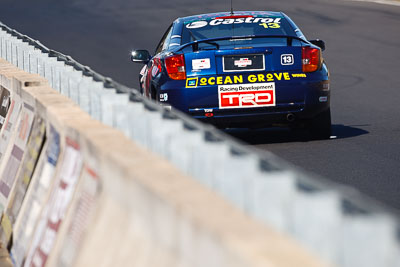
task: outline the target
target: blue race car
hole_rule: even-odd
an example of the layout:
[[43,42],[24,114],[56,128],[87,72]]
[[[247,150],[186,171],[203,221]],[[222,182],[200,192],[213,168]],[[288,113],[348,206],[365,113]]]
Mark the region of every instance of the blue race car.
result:
[[139,76],[141,93],[145,96],[160,102],[162,106],[173,107],[198,119],[215,125],[221,128],[247,128],[276,126],[307,127],[315,138],[330,138],[331,129],[329,72],[321,54],[326,45],[320,40],[308,41],[301,31],[289,17],[281,12],[225,12],[192,16],[176,19],[165,33],[155,51],[155,55],[151,56],[147,50],[137,50],[132,52],[131,61],[145,64]]

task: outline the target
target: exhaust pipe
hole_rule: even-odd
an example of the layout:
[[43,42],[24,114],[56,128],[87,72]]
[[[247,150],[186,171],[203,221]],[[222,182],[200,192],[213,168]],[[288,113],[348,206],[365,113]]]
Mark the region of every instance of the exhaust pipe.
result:
[[293,122],[295,119],[295,115],[293,113],[289,113],[289,115],[288,113],[286,118],[288,122]]

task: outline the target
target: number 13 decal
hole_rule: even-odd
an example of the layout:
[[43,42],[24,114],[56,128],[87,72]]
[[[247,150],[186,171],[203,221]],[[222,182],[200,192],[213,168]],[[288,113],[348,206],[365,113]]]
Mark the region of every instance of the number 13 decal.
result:
[[282,54],[281,57],[281,65],[293,65],[294,63],[294,59],[293,54]]

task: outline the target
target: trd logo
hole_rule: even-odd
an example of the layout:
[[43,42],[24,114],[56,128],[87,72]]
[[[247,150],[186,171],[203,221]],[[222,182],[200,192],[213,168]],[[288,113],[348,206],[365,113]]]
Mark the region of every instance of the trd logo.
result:
[[232,92],[220,92],[220,108],[243,108],[254,107],[271,106],[275,106],[275,101],[274,90],[260,90],[256,91]]

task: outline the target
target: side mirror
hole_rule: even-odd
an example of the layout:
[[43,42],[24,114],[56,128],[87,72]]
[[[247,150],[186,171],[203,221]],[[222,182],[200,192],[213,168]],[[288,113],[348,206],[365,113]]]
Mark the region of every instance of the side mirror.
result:
[[151,58],[151,57],[150,53],[146,50],[133,50],[131,54],[131,61],[137,63],[147,64]]
[[322,51],[326,50],[325,49],[325,42],[323,40],[317,39],[315,40],[310,40],[309,42],[321,48]]

